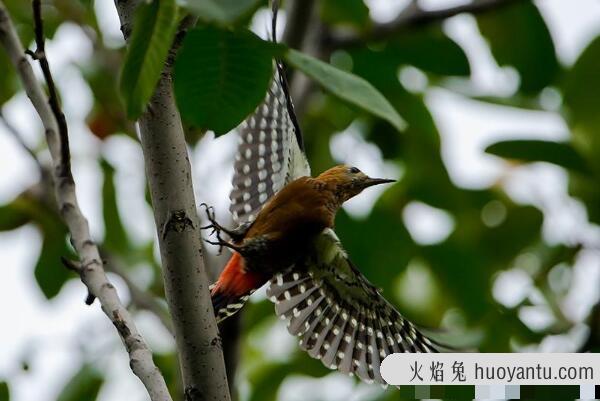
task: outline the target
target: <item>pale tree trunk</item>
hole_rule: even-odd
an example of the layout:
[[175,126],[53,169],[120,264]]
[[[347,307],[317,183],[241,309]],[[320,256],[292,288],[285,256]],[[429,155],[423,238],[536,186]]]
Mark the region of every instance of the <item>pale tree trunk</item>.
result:
[[[186,400],[230,400],[220,337],[218,333],[208,289],[208,281],[204,263],[200,232],[188,153],[182,125],[173,94],[169,63],[168,62],[147,108],[138,121],[141,144],[144,156],[146,173],[151,195],[162,263],[166,297],[172,317]],[[115,0],[124,36],[128,40],[138,0]],[[176,41],[180,41],[183,34],[181,31]]]

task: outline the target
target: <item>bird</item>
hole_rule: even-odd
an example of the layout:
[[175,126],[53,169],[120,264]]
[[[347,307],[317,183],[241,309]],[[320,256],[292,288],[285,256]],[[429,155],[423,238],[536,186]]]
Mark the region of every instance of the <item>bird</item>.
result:
[[[204,229],[213,229],[218,241],[205,240],[211,244],[231,249],[232,255],[215,283],[210,286],[211,297],[217,322],[221,322],[241,309],[252,293],[266,284],[268,297],[275,305],[275,314],[287,321],[288,332],[300,338],[300,347],[332,369],[355,376],[364,382],[385,384],[380,372],[380,364],[387,355],[398,352],[439,352],[442,345],[431,339],[398,312],[353,264],[333,229],[336,215],[342,204],[372,186],[390,183],[395,180],[370,177],[354,166],[342,165],[335,166],[313,178],[304,151],[303,139],[290,95],[283,64],[275,60],[274,75],[264,100],[238,128],[239,142],[235,158],[230,210],[238,227],[234,229],[225,228],[216,221],[213,209],[205,205],[209,223]],[[276,10],[272,21],[275,33]],[[222,239],[223,232],[229,236],[229,240]]]

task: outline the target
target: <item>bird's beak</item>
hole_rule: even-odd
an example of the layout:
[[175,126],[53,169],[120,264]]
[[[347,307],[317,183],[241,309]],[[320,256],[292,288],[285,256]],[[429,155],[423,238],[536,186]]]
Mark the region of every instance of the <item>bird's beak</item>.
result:
[[381,184],[388,183],[396,182],[397,181],[392,179],[372,178],[367,178],[365,182],[364,181],[364,186],[365,188],[368,187]]

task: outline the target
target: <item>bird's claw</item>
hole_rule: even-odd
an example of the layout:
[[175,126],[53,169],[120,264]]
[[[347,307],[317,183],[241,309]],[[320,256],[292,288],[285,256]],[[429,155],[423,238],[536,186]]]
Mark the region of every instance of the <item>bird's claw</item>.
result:
[[206,212],[207,218],[210,224],[200,227],[202,229],[213,229],[209,235],[217,234],[217,238],[222,232],[226,233],[229,237],[236,241],[239,235],[233,230],[228,229],[220,225],[216,220],[214,207],[210,206],[203,202],[200,206],[204,207]]
[[222,239],[219,232],[217,232],[217,241],[206,240],[204,241],[212,245],[218,246],[219,248],[218,254],[220,255],[222,252],[223,247],[226,247],[231,249],[239,253],[243,250],[239,247],[229,242]]
[[221,242],[217,241],[205,240],[206,243],[213,245],[219,246],[218,253],[219,257],[222,253],[223,247],[223,244]]
[[201,203],[200,206],[205,208],[205,212],[207,216],[207,218],[210,223],[210,224],[206,226],[200,227],[202,229],[207,229],[211,228],[214,230],[218,229],[218,227],[220,227],[216,221],[214,207],[210,206],[205,203]]

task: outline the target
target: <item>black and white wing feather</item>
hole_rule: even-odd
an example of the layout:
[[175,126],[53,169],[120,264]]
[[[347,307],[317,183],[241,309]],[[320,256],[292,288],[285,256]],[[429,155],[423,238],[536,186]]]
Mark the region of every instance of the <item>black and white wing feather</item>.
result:
[[404,318],[352,264],[332,229],[327,229],[316,238],[312,251],[301,263],[286,271],[275,275],[271,281],[267,290],[268,298],[275,303],[276,314],[287,320],[289,333],[300,337],[300,346],[315,358],[321,359],[326,366],[358,377],[363,381],[384,383],[380,373],[380,364],[387,355],[397,352],[438,352],[432,341],[419,332],[413,324]]
[[230,196],[231,203],[230,210],[236,223],[241,224],[252,222],[266,201],[288,183],[297,178],[310,175],[310,169],[303,151],[303,141],[295,116],[281,64],[276,63],[275,75],[263,103],[238,128],[239,140],[234,167],[233,186]]

